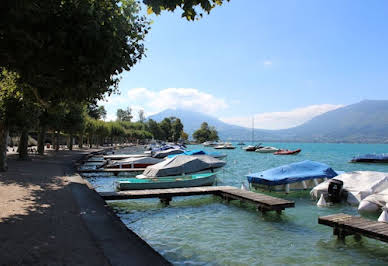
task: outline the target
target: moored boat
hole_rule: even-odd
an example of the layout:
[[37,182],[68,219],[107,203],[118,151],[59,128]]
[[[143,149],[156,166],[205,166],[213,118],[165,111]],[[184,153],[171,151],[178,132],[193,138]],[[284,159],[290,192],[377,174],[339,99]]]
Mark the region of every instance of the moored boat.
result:
[[255,150],[255,152],[262,153],[273,153],[279,151],[279,149],[274,147],[268,146],[264,146],[266,147],[262,147]]
[[131,190],[154,189],[158,189],[177,188],[188,187],[209,186],[213,185],[216,178],[216,173],[204,173],[202,174],[196,174],[180,176],[172,176],[153,178],[146,178],[142,179],[134,178],[122,179],[118,180],[116,186],[118,190]]
[[[222,154],[217,152],[209,152],[202,150],[192,150],[190,151],[185,151],[180,155],[194,155],[192,156],[199,155],[206,155],[219,159],[225,158],[227,156],[226,154]],[[166,157],[171,158],[172,158],[178,155],[169,155]]]
[[214,147],[214,149],[233,149],[237,148],[235,147],[230,143],[224,143],[226,144],[219,145]]
[[257,150],[258,149],[262,148],[264,146],[260,146],[262,145],[260,144],[256,145],[249,145],[245,147],[243,147],[244,150],[249,152],[252,151],[252,152]]
[[194,156],[184,155],[179,155],[172,158],[169,158],[157,164],[148,167],[144,170],[143,174],[136,176],[139,178],[148,178],[164,176],[176,176],[195,173],[202,171],[213,171],[216,169],[224,166],[225,162],[207,155],[198,155]]
[[274,155],[295,155],[301,152],[301,149],[293,150],[286,150],[281,149],[281,150],[276,151],[278,152],[274,152]]
[[281,166],[252,174],[246,175],[249,183],[254,187],[271,191],[284,191],[287,193],[291,190],[305,190],[313,187],[324,181],[326,179],[337,176],[337,173],[327,165],[323,163],[305,160],[307,161],[299,162]]
[[153,165],[159,163],[163,161],[163,159],[159,159],[151,157],[142,157],[138,158],[128,158],[116,161],[112,161],[108,162],[109,163],[103,167],[105,168],[145,168],[148,166]]
[[388,154],[365,154],[365,155],[354,157],[351,161],[351,162],[356,163],[362,162],[367,163],[388,163]]

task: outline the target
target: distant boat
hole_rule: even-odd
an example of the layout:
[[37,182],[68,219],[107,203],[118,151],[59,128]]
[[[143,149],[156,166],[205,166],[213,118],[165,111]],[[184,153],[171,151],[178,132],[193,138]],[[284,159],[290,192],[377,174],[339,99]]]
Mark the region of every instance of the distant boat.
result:
[[259,145],[249,145],[245,147],[243,147],[244,150],[249,152],[252,151],[256,151],[256,150],[261,148],[264,147],[260,145],[262,144],[257,144]]
[[274,153],[274,155],[295,155],[301,152],[301,149],[296,149],[298,150],[280,150]]
[[241,146],[242,145],[246,145],[244,144],[246,143],[240,142],[236,144]]
[[254,187],[272,191],[284,191],[287,193],[291,190],[299,190],[311,188],[322,182],[326,179],[332,178],[338,175],[334,170],[324,163],[306,160],[306,161],[299,162],[281,166],[256,173],[246,175],[249,183]]
[[209,141],[207,141],[201,144],[206,147],[211,147],[221,144],[221,143]]
[[265,146],[255,150],[256,152],[263,153],[273,153],[279,151],[279,149],[274,147],[269,146]]
[[214,149],[233,149],[237,148],[235,147],[230,143],[224,143],[226,144],[219,145],[214,147]]
[[361,156],[355,157],[350,161],[354,163],[360,162],[371,163],[388,163],[388,154],[366,154]]
[[121,179],[117,181],[116,186],[118,190],[131,190],[154,189],[160,189],[177,188],[188,187],[209,186],[213,185],[216,178],[216,173],[204,173],[202,174],[198,174],[179,176],[162,177],[154,178],[143,178],[145,179],[133,178]]

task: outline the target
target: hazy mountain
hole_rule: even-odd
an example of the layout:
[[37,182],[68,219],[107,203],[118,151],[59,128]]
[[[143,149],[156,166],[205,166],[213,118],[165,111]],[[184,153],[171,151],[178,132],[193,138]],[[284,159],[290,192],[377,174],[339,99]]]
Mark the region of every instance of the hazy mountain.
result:
[[[361,102],[336,109],[315,117],[309,121],[299,126],[292,128],[280,130],[265,130],[255,129],[254,134],[255,141],[300,141],[323,142],[388,142],[388,101],[382,100],[366,100]],[[184,130],[191,135],[195,130],[199,128],[202,122],[206,122],[211,126],[215,127],[219,133],[220,138],[224,140],[251,140],[252,136],[252,130],[248,128],[227,124],[214,117],[202,113],[180,109],[174,110],[168,109],[155,115],[148,117],[160,122],[163,118],[172,116],[179,117],[184,125]]]
[[334,110],[315,117],[309,121],[299,126],[293,128],[282,130],[278,130],[278,133],[287,139],[296,139],[318,141],[335,141],[358,142],[388,142],[388,100],[364,100],[364,101]]

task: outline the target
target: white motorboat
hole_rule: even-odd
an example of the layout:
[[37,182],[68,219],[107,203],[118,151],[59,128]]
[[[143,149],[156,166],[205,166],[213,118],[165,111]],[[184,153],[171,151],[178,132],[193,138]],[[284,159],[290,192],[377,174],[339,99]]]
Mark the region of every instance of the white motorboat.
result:
[[279,151],[279,149],[274,147],[268,146],[266,146],[255,150],[256,152],[263,153],[273,153]]

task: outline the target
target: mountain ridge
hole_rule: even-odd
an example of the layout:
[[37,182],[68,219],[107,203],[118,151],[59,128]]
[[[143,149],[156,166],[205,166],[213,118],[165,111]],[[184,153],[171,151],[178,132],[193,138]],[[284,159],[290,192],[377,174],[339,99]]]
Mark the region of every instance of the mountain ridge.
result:
[[[313,118],[301,125],[292,128],[276,130],[256,129],[254,131],[255,141],[287,141],[310,142],[357,142],[388,143],[388,100],[365,100],[360,102],[342,107],[317,116]],[[252,129],[226,123],[212,116],[198,112],[184,109],[167,109],[159,113],[151,116],[149,118],[159,122],[166,117],[172,116],[179,117],[184,125],[184,130],[191,135],[195,130],[199,128],[202,122],[207,122],[210,126],[214,126],[217,130],[221,140],[239,140],[248,141],[252,139]]]

